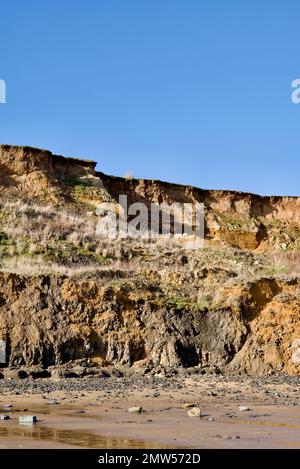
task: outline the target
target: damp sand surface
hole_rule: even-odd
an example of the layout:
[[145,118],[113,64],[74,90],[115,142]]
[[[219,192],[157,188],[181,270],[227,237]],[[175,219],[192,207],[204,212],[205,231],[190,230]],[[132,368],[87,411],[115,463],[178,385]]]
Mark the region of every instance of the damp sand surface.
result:
[[[25,380],[14,383],[6,383],[1,379],[0,392],[0,413],[11,416],[9,420],[0,420],[0,448],[97,448],[101,449],[204,448],[300,448],[300,417],[299,384],[297,380],[258,380],[234,378],[200,377],[181,378],[180,387],[175,379],[170,387],[170,380],[165,385],[163,380],[151,382],[150,386],[139,389],[139,377],[120,394],[120,386],[107,380],[106,385],[107,389],[93,389],[93,385],[71,380],[50,385],[50,380],[35,380],[33,385]],[[20,415],[36,415],[39,421],[32,425],[19,425],[18,420]],[[194,405],[201,407],[202,417],[187,417],[188,407]],[[142,414],[130,414],[127,408],[139,405],[143,408]],[[247,406],[250,410],[240,411],[240,406]],[[22,385],[22,394],[17,388]]]

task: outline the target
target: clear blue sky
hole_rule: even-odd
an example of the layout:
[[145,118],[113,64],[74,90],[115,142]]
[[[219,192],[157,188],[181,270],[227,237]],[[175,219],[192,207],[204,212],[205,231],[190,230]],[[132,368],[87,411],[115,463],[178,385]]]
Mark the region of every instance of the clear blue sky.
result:
[[225,188],[263,193],[299,195],[300,155],[300,106],[291,103],[291,82],[300,76],[300,4],[298,0],[242,0],[47,0],[13,0],[1,3],[0,54],[0,77],[7,83],[7,104],[0,106],[0,142],[44,147],[62,155],[92,158],[99,162],[98,169],[111,174],[123,175],[131,170],[136,177],[155,178],[209,188]]

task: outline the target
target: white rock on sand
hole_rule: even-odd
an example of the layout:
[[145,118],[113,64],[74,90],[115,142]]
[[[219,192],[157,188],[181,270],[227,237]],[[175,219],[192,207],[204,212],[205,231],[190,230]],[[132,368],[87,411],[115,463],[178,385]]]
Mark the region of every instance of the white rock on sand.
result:
[[188,410],[187,414],[189,418],[190,417],[196,417],[200,418],[201,416],[201,409],[198,407],[193,407],[192,409]]
[[136,413],[140,414],[142,411],[142,407],[132,407],[128,409],[128,412],[131,413]]

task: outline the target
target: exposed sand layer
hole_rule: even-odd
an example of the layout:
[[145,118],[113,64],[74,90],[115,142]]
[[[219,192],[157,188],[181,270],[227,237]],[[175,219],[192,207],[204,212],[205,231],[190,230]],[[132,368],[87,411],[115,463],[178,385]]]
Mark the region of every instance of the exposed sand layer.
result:
[[[247,377],[197,376],[185,377],[181,379],[149,379],[148,384],[144,377],[135,376],[130,380],[123,379],[107,379],[101,389],[97,389],[97,383],[92,380],[81,380],[73,379],[57,381],[48,380],[22,381],[0,380],[0,413],[10,415],[10,420],[0,421],[0,448],[184,448],[300,448],[300,415],[299,378],[275,378],[271,377],[256,379]],[[33,425],[18,425],[18,415],[37,415],[39,422]],[[186,404],[194,404],[202,409],[202,418],[192,418],[187,415]],[[142,414],[129,414],[128,408],[135,405],[142,406],[143,410]],[[243,411],[239,410],[239,406],[248,406],[249,410]],[[12,405],[11,409],[6,405]]]

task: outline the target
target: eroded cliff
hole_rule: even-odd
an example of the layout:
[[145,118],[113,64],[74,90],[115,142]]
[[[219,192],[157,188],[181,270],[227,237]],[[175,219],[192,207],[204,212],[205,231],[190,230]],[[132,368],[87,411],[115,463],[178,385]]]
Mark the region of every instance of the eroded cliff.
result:
[[[300,197],[267,197],[228,191],[211,191],[156,181],[123,179],[96,172],[95,163],[57,156],[43,150],[1,145],[0,153],[0,338],[7,342],[7,361],[1,374],[9,373],[9,367],[29,368],[33,366],[47,368],[86,358],[90,367],[121,365],[137,368],[186,367],[214,368],[224,372],[273,373],[300,374],[300,299],[299,278],[300,226]],[[130,202],[158,203],[187,202],[203,202],[205,207],[205,242],[203,249],[188,251],[179,245],[147,243],[137,240],[98,240],[95,234],[98,221],[96,207],[102,202],[117,203],[119,194],[126,194]]]

